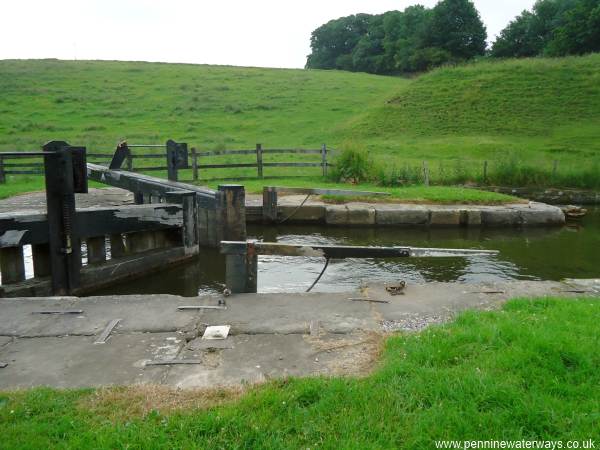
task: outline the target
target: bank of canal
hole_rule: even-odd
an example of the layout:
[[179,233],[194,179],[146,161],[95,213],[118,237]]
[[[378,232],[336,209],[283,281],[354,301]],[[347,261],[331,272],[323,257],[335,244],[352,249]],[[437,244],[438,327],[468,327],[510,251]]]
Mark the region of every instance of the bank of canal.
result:
[[[332,261],[323,277],[313,290],[323,292],[340,292],[356,288],[365,280],[388,282],[403,280],[411,282],[483,282],[505,280],[559,280],[563,278],[600,278],[600,208],[592,208],[584,219],[569,222],[566,226],[545,228],[427,228],[423,227],[405,228],[357,228],[283,225],[279,226],[248,226],[249,237],[273,242],[360,245],[402,245],[433,247],[495,249],[501,251],[499,257],[385,259]],[[166,293],[188,296],[221,291],[224,280],[224,258],[215,250],[205,250],[198,261],[169,269],[144,278],[113,286],[94,294],[152,294]],[[302,292],[312,283],[322,268],[323,260],[319,258],[300,258],[265,256],[259,258],[258,292]]]

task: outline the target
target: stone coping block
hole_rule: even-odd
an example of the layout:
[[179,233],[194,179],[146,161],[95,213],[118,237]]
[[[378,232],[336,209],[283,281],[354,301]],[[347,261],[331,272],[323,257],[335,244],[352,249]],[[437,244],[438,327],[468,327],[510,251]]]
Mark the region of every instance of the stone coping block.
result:
[[341,205],[326,205],[325,210],[325,221],[326,225],[343,226],[413,226],[417,225],[434,227],[439,226],[455,227],[460,226],[480,226],[499,227],[563,225],[565,221],[564,213],[558,207],[536,202],[530,202],[526,204],[516,204],[496,206],[482,205],[422,205],[400,204],[374,204],[352,203]]

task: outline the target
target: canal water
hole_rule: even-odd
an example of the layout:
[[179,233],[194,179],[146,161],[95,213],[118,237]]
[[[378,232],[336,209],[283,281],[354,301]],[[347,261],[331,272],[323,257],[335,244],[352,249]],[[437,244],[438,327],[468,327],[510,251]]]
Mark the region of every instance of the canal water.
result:
[[[410,282],[450,281],[473,282],[486,282],[504,280],[559,280],[563,278],[600,278],[600,208],[589,209],[588,215],[563,227],[519,229],[454,228],[442,229],[408,228],[341,228],[310,226],[248,227],[249,237],[266,241],[299,244],[317,244],[438,247],[452,248],[495,249],[501,252],[495,257],[362,259],[332,260],[322,278],[312,291],[321,292],[345,291],[356,288],[364,281],[396,282],[403,280]],[[224,275],[224,258],[217,250],[205,251],[197,261],[171,268],[144,278],[119,284],[93,294],[149,294],[164,293],[189,296],[223,291]],[[258,292],[303,292],[309,287],[321,271],[324,264],[324,258],[261,256],[259,260]]]

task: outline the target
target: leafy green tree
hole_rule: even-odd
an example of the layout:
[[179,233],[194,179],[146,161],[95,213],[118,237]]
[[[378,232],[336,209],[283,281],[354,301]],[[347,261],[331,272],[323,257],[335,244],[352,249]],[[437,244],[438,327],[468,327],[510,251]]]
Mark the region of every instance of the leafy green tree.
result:
[[370,20],[372,16],[367,14],[358,14],[333,20],[316,29],[311,36],[311,45],[312,53],[308,56],[306,68],[333,69],[352,70],[352,52],[362,37],[367,33]]
[[491,55],[497,57],[525,57],[534,56],[540,54],[544,46],[544,40],[536,31],[536,16],[532,13],[524,10],[521,15],[516,17],[500,34],[493,44],[491,51]]
[[453,58],[460,60],[466,60],[485,54],[487,34],[486,29],[473,3],[469,0],[441,0],[433,9],[430,25],[430,29],[426,41],[426,47],[435,47],[445,50],[451,54]]
[[432,10],[419,5],[409,7],[402,11],[392,11],[379,15],[358,14],[333,20],[318,28],[311,34],[311,47],[312,51],[307,60],[306,68],[337,69],[383,74],[420,71],[435,67],[448,62],[466,60],[484,54],[486,46],[486,30],[471,0],[441,0]]
[[591,52],[600,51],[600,0],[537,0],[531,12],[525,11],[508,25],[500,34],[493,44],[491,52],[491,56],[502,57],[518,57],[544,55],[551,56],[562,56],[572,54],[582,54]]
[[552,39],[548,43],[545,50],[549,56],[562,56],[570,54],[581,54],[600,51],[600,0],[582,0],[573,5],[569,9],[564,11],[561,17],[560,24],[554,31]]

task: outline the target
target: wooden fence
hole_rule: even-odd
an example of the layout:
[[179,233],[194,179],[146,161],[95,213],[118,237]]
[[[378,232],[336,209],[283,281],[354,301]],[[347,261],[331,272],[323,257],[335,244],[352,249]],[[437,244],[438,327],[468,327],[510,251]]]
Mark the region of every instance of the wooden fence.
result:
[[[255,149],[249,150],[229,150],[199,151],[195,148],[188,149],[187,143],[178,143],[170,140],[165,144],[119,144],[119,148],[124,145],[127,150],[124,154],[123,169],[132,172],[143,172],[168,171],[170,180],[178,180],[177,171],[183,169],[192,169],[191,181],[199,181],[203,172],[211,169],[256,168],[256,177],[260,178],[264,177],[265,168],[276,167],[320,167],[322,176],[326,176],[332,164],[328,161],[328,157],[332,152],[324,143],[320,149],[263,149],[261,144],[257,144]],[[21,155],[16,151],[9,154],[0,155],[0,183],[5,183],[7,175],[42,175],[44,171],[44,163],[31,161],[32,156],[25,154]],[[229,163],[223,164],[203,163],[202,159],[228,155],[255,155],[257,162],[247,163]],[[295,154],[318,155],[318,161],[294,162],[265,161],[265,156],[275,154]],[[114,153],[87,153],[88,161],[95,164],[107,165],[114,157]],[[169,164],[168,158],[170,148],[174,148],[180,151],[178,155],[182,161],[177,164]],[[158,165],[137,165],[134,160],[150,160],[157,161]],[[164,151],[159,153],[139,152],[139,150],[159,149]],[[218,177],[214,180],[228,179],[223,177]],[[244,177],[233,177],[230,179],[239,179]],[[6,162],[16,160],[18,162]],[[205,177],[205,181],[210,180]]]
[[[328,172],[328,167],[333,166],[328,160],[328,155],[332,154],[332,150],[327,148],[326,144],[323,144],[320,149],[303,149],[299,148],[289,149],[264,149],[261,144],[256,144],[255,149],[249,150],[220,150],[201,152],[194,148],[191,149],[192,180],[197,182],[201,177],[201,173],[206,170],[215,169],[248,168],[257,168],[257,178],[264,178],[265,174],[264,168],[275,167],[320,167],[322,176],[326,176]],[[256,159],[255,163],[202,164],[201,158],[205,157],[226,156],[228,155],[255,155]],[[305,154],[320,155],[319,161],[303,162],[273,162],[265,161],[265,155],[272,155],[275,154]]]

